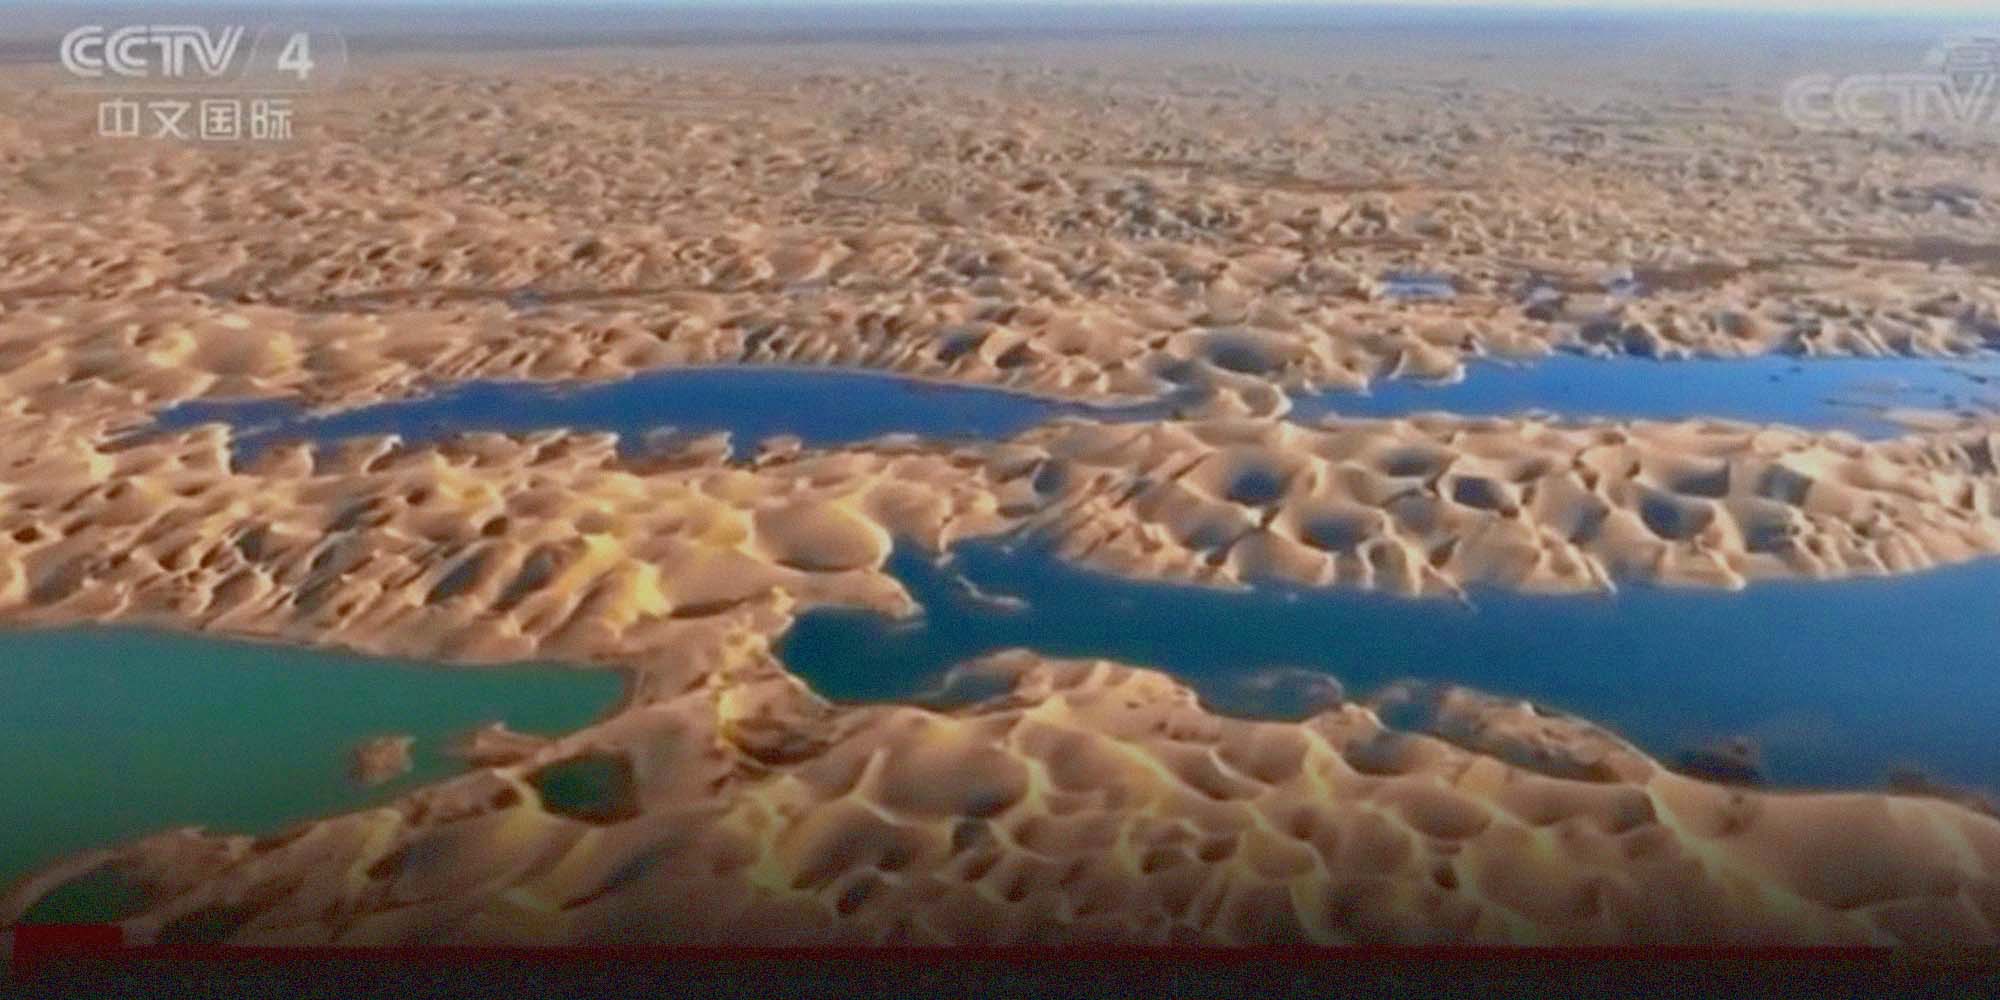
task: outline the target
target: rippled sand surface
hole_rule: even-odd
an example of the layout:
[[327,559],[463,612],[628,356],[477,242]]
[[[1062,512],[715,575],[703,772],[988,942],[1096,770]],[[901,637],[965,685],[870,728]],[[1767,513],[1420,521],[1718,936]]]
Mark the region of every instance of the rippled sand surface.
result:
[[[96,138],[89,103],[13,66],[0,105],[0,610],[6,623],[136,622],[475,663],[552,658],[635,673],[633,701],[610,720],[554,741],[485,730],[467,774],[373,809],[262,837],[185,829],[69,859],[0,899],[2,922],[79,877],[123,883],[120,917],[139,938],[273,943],[1287,941],[1994,944],[2000,909],[2000,820],[1943,794],[1782,794],[1676,776],[1598,726],[1458,689],[1430,732],[1400,732],[1357,703],[1297,723],[1220,718],[1171,677],[1136,666],[1008,653],[969,665],[1006,692],[962,709],[826,703],[770,652],[802,607],[919,611],[884,566],[892,547],[1034,532],[1070,558],[1130,575],[1229,584],[1260,576],[1424,595],[1479,584],[1583,592],[1634,579],[1698,586],[1909,572],[2000,552],[1995,424],[1939,419],[1892,441],[1736,423],[1564,423],[1484,417],[1286,422],[1287,390],[1461,374],[1468,359],[1570,350],[1641,355],[1964,354],[2000,343],[1991,143],[1802,134],[1776,113],[1786,57],[1675,60],[1672,47],[1628,36],[1610,46],[1441,37],[809,47],[384,57],[357,66],[345,91],[301,101],[295,142],[235,151]],[[1187,395],[1180,419],[1126,423],[1060,420],[1007,440],[949,444],[902,436],[839,449],[683,435],[622,455],[611,436],[564,432],[271,446],[240,465],[222,425],[134,437],[160,408],[201,397],[290,396],[347,407],[465,379],[599,379],[662,366],[719,363],[858,366],[1096,402]],[[1392,295],[1391,272],[1450,275],[1449,297]]]

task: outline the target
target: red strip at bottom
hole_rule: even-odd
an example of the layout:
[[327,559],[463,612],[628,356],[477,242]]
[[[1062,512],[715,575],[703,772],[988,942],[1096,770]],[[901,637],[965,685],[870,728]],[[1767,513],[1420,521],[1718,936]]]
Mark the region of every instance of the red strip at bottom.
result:
[[124,948],[122,930],[114,925],[22,925],[0,933],[0,957],[11,974],[20,975],[28,973],[39,962],[58,957],[113,957]]

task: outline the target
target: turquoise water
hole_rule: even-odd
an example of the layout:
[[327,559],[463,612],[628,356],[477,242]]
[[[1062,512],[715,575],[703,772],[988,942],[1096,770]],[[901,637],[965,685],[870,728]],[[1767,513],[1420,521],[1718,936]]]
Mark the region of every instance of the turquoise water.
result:
[[[958,563],[978,587],[1029,601],[1012,613],[981,602],[920,558],[899,549],[892,566],[927,610],[915,623],[831,610],[808,613],[782,644],[787,662],[826,695],[854,701],[913,697],[935,684],[949,665],[1008,646],[1156,665],[1181,675],[1224,711],[1295,713],[1333,677],[1356,695],[1405,679],[1457,683],[1532,700],[1602,722],[1662,757],[1744,735],[1761,746],[1766,773],[1778,785],[1875,786],[1900,767],[1966,786],[2000,786],[2000,675],[1991,669],[1989,624],[2000,620],[2000,560],[1885,580],[1759,584],[1742,593],[1628,587],[1615,597],[1538,597],[1482,591],[1470,609],[1448,601],[1265,587],[1246,593],[1126,581],[1069,567],[1040,553],[969,544]],[[360,804],[450,770],[437,755],[437,735],[495,718],[557,732],[583,724],[613,696],[608,677],[566,673],[474,674],[145,634],[71,632],[6,636],[0,654],[27,666],[0,673],[0,725],[30,779],[0,792],[0,815],[27,815],[0,867],[182,821],[253,830]],[[1126,419],[1165,415],[1171,403],[1099,410],[988,388],[936,385],[873,372],[768,368],[675,369],[597,385],[471,383],[428,396],[312,418],[285,401],[192,403],[161,414],[162,428],[222,419],[240,427],[252,448],[278,439],[396,432],[416,442],[464,430],[530,431],[553,427],[618,431],[629,446],[654,427],[731,432],[740,443],[786,432],[823,446],[899,432],[996,439],[1067,413]],[[1421,411],[1672,419],[1705,415],[1890,435],[1881,408],[1988,409],[2000,362],[1891,360],[1607,361],[1562,355],[1529,365],[1478,364],[1454,386],[1387,381],[1366,392],[1301,397],[1295,416],[1392,416]],[[344,783],[347,749],[366,736],[396,730],[419,734],[417,774],[376,793],[357,792]]]
[[[503,721],[516,730],[555,735],[579,729],[615,706],[625,685],[616,672],[541,666],[460,668],[121,628],[0,632],[0,757],[7,767],[0,794],[0,887],[33,867],[70,853],[181,825],[196,824],[234,832],[269,832],[303,819],[365,807],[452,773],[462,767],[447,751],[450,739],[490,721]],[[398,734],[415,736],[411,773],[368,790],[348,779],[349,751],[366,738]]]
[[[161,412],[154,427],[167,431],[219,420],[236,427],[248,451],[283,438],[331,439],[392,432],[416,443],[471,430],[524,432],[554,428],[617,432],[633,448],[648,431],[668,427],[688,432],[729,431],[739,445],[779,434],[796,434],[810,445],[835,446],[899,432],[945,437],[1004,438],[1065,414],[1115,419],[1155,419],[1172,414],[1172,400],[1127,407],[1093,407],[1047,400],[1001,389],[930,383],[888,374],[852,370],[739,367],[664,370],[613,382],[573,385],[522,382],[471,382],[432,395],[314,416],[283,400],[195,401]],[[1883,406],[1988,410],[2000,403],[2000,360],[1930,361],[1907,359],[1803,360],[1779,357],[1729,361],[1604,360],[1562,355],[1529,364],[1474,363],[1465,381],[1442,386],[1404,380],[1380,381],[1366,393],[1332,392],[1299,396],[1293,418],[1307,421],[1324,415],[1397,416],[1431,409],[1474,415],[1514,415],[1537,409],[1561,416],[1666,419],[1709,416],[1847,430],[1871,437],[1899,432],[1879,414]]]
[[1762,747],[1769,778],[1779,786],[1874,787],[1901,766],[1965,785],[2000,788],[2000,672],[1993,669],[1993,631],[2000,620],[2000,563],[1986,562],[1887,579],[1760,583],[1738,593],[1628,586],[1610,598],[1476,592],[1470,607],[1448,600],[1267,587],[1247,592],[1131,581],[1069,566],[1037,550],[971,542],[955,550],[953,569],[986,593],[1023,598],[1028,608],[1010,612],[978,599],[920,555],[899,550],[891,567],[926,610],[920,620],[900,622],[846,610],[816,610],[802,617],[779,650],[789,666],[827,697],[855,701],[916,696],[936,686],[947,667],[982,653],[1019,645],[1053,656],[1091,656],[1159,666],[1190,682],[1211,705],[1233,712],[1297,714],[1316,677],[1335,677],[1353,697],[1405,679],[1454,683],[1535,701],[1606,725],[1664,759],[1736,735],[1749,735]]

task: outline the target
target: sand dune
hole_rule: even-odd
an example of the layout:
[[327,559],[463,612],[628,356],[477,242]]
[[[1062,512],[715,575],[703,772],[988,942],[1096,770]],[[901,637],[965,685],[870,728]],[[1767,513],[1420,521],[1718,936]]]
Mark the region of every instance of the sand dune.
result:
[[1055,539],[1061,554],[1122,573],[1232,583],[1262,579],[1418,594],[1455,593],[1471,582],[1540,591],[1613,589],[1619,579],[1736,588],[1760,578],[1826,579],[1916,571],[2000,550],[1991,431],[1973,430],[1880,442],[1723,422],[1608,424],[1464,419],[1438,414],[1393,421],[1327,420],[1314,427],[1271,420],[1218,420],[1140,425],[1072,423],[1038,429],[997,449],[1002,504],[1028,510],[1031,528]]
[[[1476,578],[1529,587],[1594,586],[1614,567],[1683,583],[1734,585],[1746,575],[1890,572],[1993,550],[1987,438],[1922,436],[1873,445],[1834,435],[1698,424],[1558,427],[1440,418],[1306,427],[1253,419],[1119,426],[1069,420],[993,445],[886,444],[829,452],[787,450],[739,463],[714,450],[627,468],[604,435],[475,436],[417,449],[382,438],[270,451],[253,469],[230,470],[227,431],[215,426],[118,447],[10,434],[24,470],[0,495],[7,621],[141,621],[462,661],[555,658],[626,666],[638,679],[631,705],[614,719],[548,744],[488,731],[465,749],[476,771],[378,809],[259,839],[182,831],[71,859],[16,887],[0,922],[105,857],[151,901],[127,923],[139,935],[280,943],[462,941],[1351,941],[1881,943],[1943,949],[1992,943],[2000,822],[1943,799],[1876,794],[1785,796],[1721,787],[1671,774],[1604,730],[1461,692],[1448,701],[1435,738],[1385,733],[1368,710],[1348,704],[1300,724],[1219,719],[1166,676],[1098,663],[1044,662],[1024,653],[972,667],[1011,678],[1012,694],[954,714],[891,706],[834,709],[812,696],[767,653],[801,606],[826,601],[906,614],[914,605],[882,567],[891,538],[932,547],[1007,530],[1050,531],[1071,556],[1139,575],[1221,580],[1256,568],[1322,584],[1451,589]],[[548,767],[579,768],[598,784],[587,802],[548,801],[538,790]],[[1769,507],[1785,512],[1788,547],[1747,546],[1743,527]],[[1593,536],[1577,533],[1578,511],[1601,509]],[[1418,528],[1398,496],[1430,512]],[[1447,559],[1410,558],[1436,543]]]
[[1726,587],[1777,576],[1817,579],[1910,572],[2000,552],[1991,432],[1934,433],[1884,441],[1719,423],[1553,424],[1436,415],[1393,421],[1329,421],[1314,427],[1257,418],[1116,424],[1062,420],[1006,441],[952,445],[888,441],[830,452],[779,447],[736,460],[725,439],[687,439],[628,461],[608,434],[463,435],[437,445],[408,446],[389,436],[274,446],[237,469],[224,426],[102,443],[52,415],[0,418],[10,474],[0,493],[0,618],[19,622],[134,621],[349,646],[381,653],[485,661],[541,655],[586,661],[647,659],[721,618],[776,630],[794,608],[828,601],[901,614],[911,601],[882,568],[896,539],[940,552],[956,539],[1017,532],[1051,540],[1063,556],[1132,576],[1227,584],[1266,579],[1417,594],[1454,593],[1474,582],[1545,591],[1605,590],[1621,579]]
[[[834,709],[808,695],[769,657],[749,656],[738,679],[662,699],[588,731],[371,810],[257,838],[178,831],[75,860],[9,899],[12,914],[38,889],[93,869],[109,873],[145,900],[123,920],[138,940],[266,943],[559,942],[859,943],[1200,942],[1893,944],[1940,953],[1993,945],[2000,909],[2000,822],[1943,801],[1870,795],[1779,795],[1714,786],[1674,775],[1594,726],[1464,691],[1450,692],[1441,737],[1386,729],[1368,709],[1349,703],[1300,723],[1251,722],[1212,715],[1167,676],[1101,661],[1051,661],[1019,651],[965,667],[1009,681],[1009,694],[950,714],[893,706]],[[597,775],[587,794],[543,792],[556,770]]]
[[[546,658],[633,672],[632,699],[615,718],[554,741],[486,728],[457,749],[472,770],[379,808],[260,837],[180,830],[63,861],[0,900],[0,924],[73,877],[98,869],[141,890],[126,926],[140,937],[270,943],[1284,941],[1995,945],[2000,821],[1932,795],[1758,793],[1673,775],[1604,729],[1460,689],[1441,695],[1433,733],[1397,733],[1351,702],[1297,723],[1220,718],[1159,672],[1015,652],[962,668],[1006,679],[1009,694],[959,711],[823,703],[769,652],[803,607],[829,603],[907,615],[914,602],[883,566],[890,550],[1016,532],[1053,540],[1064,557],[1134,576],[1228,585],[1258,578],[1433,595],[1484,582],[1526,590],[1599,590],[1627,578],[1707,587],[1914,571],[2000,552],[1993,428],[1906,414],[1912,434],[1889,442],[1736,424],[1572,424],[1449,417],[1285,423],[1288,390],[1464,375],[1469,359],[1570,351],[1647,356],[1960,354],[2000,344],[1991,231],[1999,167],[1979,144],[1802,134],[1773,114],[1771,79],[1689,76],[1683,52],[1609,56],[1582,79],[1544,79],[1472,38],[1431,64],[1331,38],[1303,49],[1203,41],[1202,51],[1019,49],[628,53],[553,60],[381,60],[343,91],[302,100],[294,141],[238,150],[92,136],[92,103],[9,66],[0,108],[0,623],[135,622],[472,663]],[[858,366],[1096,402],[1190,394],[1184,419],[1119,425],[1068,419],[993,443],[886,440],[839,450],[679,436],[626,459],[606,434],[466,435],[429,447],[382,438],[275,447],[239,468],[225,427],[134,437],[163,406],[204,397],[291,397],[344,407],[478,378],[591,379],[712,362]],[[357,749],[361,780],[396,771],[409,748],[392,737]],[[1409,298],[1396,275],[1425,277],[1451,294]]]
[[[87,100],[16,79],[0,96],[14,172],[0,225],[0,341],[9,360],[9,393],[68,386],[65,404],[284,392],[349,403],[407,391],[424,379],[604,377],[666,364],[743,361],[862,365],[1081,398],[1154,395],[1175,384],[1215,385],[1259,401],[1258,385],[1349,386],[1394,374],[1449,378],[1471,357],[1540,355],[1555,347],[1644,355],[1960,353],[2000,342],[1989,255],[1993,165],[1970,146],[1909,146],[1872,160],[1865,144],[1795,132],[1773,113],[1766,89],[1677,79],[1677,64],[1640,62],[1569,97],[1426,78],[1423,65],[1378,65],[1334,79],[1282,60],[1233,67],[1222,84],[1190,86],[1192,69],[1113,48],[1077,67],[1073,55],[968,56],[892,69],[751,51],[664,67],[641,56],[536,67],[389,60],[343,91],[300,104],[297,138],[248,151],[164,142],[96,140]],[[1393,271],[1446,275],[1458,294],[1447,300],[1401,301],[1383,281]]]

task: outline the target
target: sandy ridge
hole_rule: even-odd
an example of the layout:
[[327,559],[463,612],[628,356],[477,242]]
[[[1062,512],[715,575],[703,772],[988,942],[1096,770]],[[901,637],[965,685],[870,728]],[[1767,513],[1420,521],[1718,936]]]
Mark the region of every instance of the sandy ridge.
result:
[[[2000,914],[2000,822],[1942,801],[1865,795],[1779,795],[1714,786],[1672,774],[1593,726],[1461,691],[1448,693],[1449,711],[1469,749],[1429,736],[1386,730],[1367,707],[1346,705],[1302,723],[1259,723],[1213,716],[1165,675],[1099,661],[1053,661],[1018,651],[967,666],[1011,681],[1011,694],[949,713],[893,706],[835,709],[809,696],[773,662],[751,654],[734,684],[710,683],[374,810],[315,822],[264,839],[175,831],[47,873],[45,885],[99,866],[148,900],[124,922],[139,940],[373,944],[418,942],[1007,943],[1099,941],[1236,944],[1283,942],[1893,944],[1940,953],[1993,945]],[[607,775],[588,801],[544,796],[551,775],[582,764]],[[1521,766],[1492,755],[1529,729],[1544,751]]]
[[[964,668],[1008,678],[1010,695],[955,710],[824,704],[769,654],[800,607],[822,601],[906,614],[911,599],[881,568],[891,547],[1017,532],[1052,540],[1064,556],[1130,575],[1226,584],[1256,577],[1431,594],[1479,583],[1574,592],[1627,577],[1700,586],[1911,571],[1996,553],[1992,428],[1938,429],[1883,443],[1772,427],[1420,419],[1284,424],[1284,390],[1461,374],[1468,359],[1570,350],[1650,356],[1961,354],[2000,343],[1990,151],[1976,143],[1802,135],[1771,114],[1769,79],[1691,80],[1678,61],[1618,58],[1588,84],[1513,85],[1519,66],[1454,49],[1452,79],[1361,49],[1155,57],[743,58],[544,67],[386,65],[303,111],[298,141],[248,154],[94,138],[88,103],[8,78],[0,119],[0,621],[51,624],[111,619],[470,662],[541,656],[630,668],[640,682],[621,715],[552,743],[489,731],[474,740],[472,772],[375,809],[260,838],[178,831],[62,863],[0,901],[0,923],[102,860],[146,897],[125,920],[142,937],[280,942],[1323,941],[1886,943],[1941,949],[1995,945],[2000,823],[1967,807],[1911,795],[1765,795],[1670,775],[1609,732],[1465,691],[1443,694],[1437,735],[1397,734],[1351,703],[1299,724],[1217,718],[1161,673],[1009,654]],[[1203,393],[1193,420],[1124,425],[1061,421],[1007,441],[951,449],[904,439],[827,452],[686,438],[627,463],[606,435],[474,436],[416,449],[385,439],[277,449],[238,469],[222,428],[122,441],[161,407],[197,397],[288,396],[347,406],[471,378],[608,378],[661,366],[737,362],[860,366],[1089,400]],[[1453,298],[1400,301],[1382,279],[1395,270],[1449,274]]]
[[[822,453],[780,447],[733,463],[720,439],[687,439],[636,464],[617,458],[610,435],[473,436],[415,449],[378,437],[324,449],[275,447],[249,469],[230,469],[227,431],[216,426],[105,449],[18,419],[14,471],[0,496],[12,621],[133,620],[457,660],[555,657],[628,666],[640,681],[624,713],[551,745],[487,739],[478,770],[379,810],[320,821],[269,839],[178,832],[71,860],[16,888],[9,913],[106,856],[152,900],[130,921],[137,934],[272,942],[712,940],[824,941],[1127,940],[1894,942],[1924,948],[1990,944],[2000,823],[1944,800],[1875,794],[1787,796],[1726,789],[1670,774],[1604,731],[1460,693],[1442,715],[1459,746],[1389,735],[1357,705],[1298,724],[1218,719],[1163,674],[1013,655],[971,667],[1013,678],[1012,696],[949,714],[900,706],[833,708],[815,698],[767,652],[801,603],[829,601],[903,614],[913,606],[882,565],[896,536],[939,549],[961,537],[1068,524],[1065,545],[1108,517],[1181,527],[1167,501],[1143,502],[1122,471],[1085,474],[1094,455],[1140,471],[1158,457],[1195,491],[1239,491],[1274,437],[1300,469],[1331,458],[1374,464],[1576,469],[1545,458],[1605,450],[1609,469],[1641,468],[1596,496],[1645,497],[1647,481],[1716,485],[1719,466],[1774,461],[1812,470],[1793,508],[1821,539],[1875,516],[1965,521],[1949,499],[1992,476],[1985,436],[1924,435],[1876,445],[1837,435],[1702,425],[1544,427],[1440,418],[1306,427],[1247,419],[1130,426],[1065,421],[992,446],[945,450],[911,441]],[[598,801],[544,799],[541,767],[580,760],[599,776]],[[1497,511],[1455,500],[1469,553]],[[1262,503],[1306,503],[1296,478],[1275,477]],[[1175,577],[1179,563],[1159,557],[1121,571]],[[1717,510],[1752,499],[1727,488]]]
[[[115,389],[156,405],[203,394],[292,394],[348,403],[406,393],[427,379],[608,377],[668,364],[752,361],[859,365],[1083,398],[1156,395],[1177,385],[1218,387],[1266,414],[1277,387],[1354,386],[1394,374],[1449,378],[1478,356],[1534,357],[1559,348],[1650,356],[1960,354],[2000,343],[1988,185],[2000,183],[1977,145],[1863,144],[1791,131],[1756,87],[1702,87],[1644,63],[1597,101],[1426,79],[1416,70],[1328,75],[1285,64],[1195,68],[1117,57],[1093,65],[983,58],[881,67],[812,60],[664,68],[641,60],[534,70],[507,80],[477,69],[388,64],[304,108],[296,140],[250,152],[142,141],[109,144],[88,133],[91,107],[73,94],[18,85],[0,93],[9,170],[0,189],[0,357],[32,363],[33,377],[6,367],[11,392],[66,385],[65,405]],[[1398,270],[1449,275],[1459,293],[1447,301],[1397,301],[1382,280]]]

